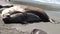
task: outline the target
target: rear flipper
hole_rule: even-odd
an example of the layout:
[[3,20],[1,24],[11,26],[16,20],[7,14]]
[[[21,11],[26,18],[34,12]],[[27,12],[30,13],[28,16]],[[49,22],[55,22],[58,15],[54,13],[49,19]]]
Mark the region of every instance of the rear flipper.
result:
[[57,24],[59,24],[53,19],[49,19],[50,21],[50,23]]

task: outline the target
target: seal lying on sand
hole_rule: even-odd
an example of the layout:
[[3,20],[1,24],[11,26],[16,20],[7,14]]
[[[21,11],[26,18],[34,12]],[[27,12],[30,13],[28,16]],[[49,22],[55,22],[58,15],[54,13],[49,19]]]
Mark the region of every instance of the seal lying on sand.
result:
[[[9,22],[9,23],[11,22],[12,24],[13,22],[16,23],[15,21],[16,21],[20,23],[20,22],[25,22],[26,23],[26,22],[32,22],[32,21],[35,22],[35,21],[42,21],[42,22],[53,22],[49,17],[44,11],[44,10],[36,7],[32,7],[32,6],[24,6],[22,5],[22,6],[13,6],[14,7],[8,8],[2,11],[1,17],[2,16],[2,18],[4,22],[7,22],[8,23]],[[13,17],[10,16],[13,15]],[[35,17],[33,20],[33,17]],[[21,14],[19,14],[20,12]],[[37,19],[34,19],[37,18]],[[23,16],[21,17],[21,16]],[[24,17],[22,18],[22,17]],[[9,18],[7,19],[7,18]],[[19,20],[21,20],[19,21]],[[34,20],[36,20],[34,21]],[[30,17],[29,17],[30,16]],[[31,17],[32,16],[32,17]],[[9,20],[9,21],[8,20]],[[7,22],[8,21],[8,22]]]
[[3,18],[3,20],[6,24],[13,23],[19,23],[24,24],[36,22],[40,21],[40,20],[39,16],[35,15],[31,13],[27,13],[25,14],[21,13],[17,13],[12,15],[5,17],[7,18]]
[[40,29],[32,29],[34,30],[30,33],[33,34],[48,34],[46,32]]

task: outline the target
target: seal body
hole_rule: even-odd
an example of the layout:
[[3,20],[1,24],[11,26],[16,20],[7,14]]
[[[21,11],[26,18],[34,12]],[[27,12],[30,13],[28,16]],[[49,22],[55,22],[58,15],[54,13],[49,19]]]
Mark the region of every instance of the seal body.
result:
[[44,10],[36,7],[26,6],[25,5],[24,9],[26,13],[32,13],[40,17],[41,19],[41,21],[46,22],[50,22],[50,20],[48,19],[50,19],[48,15],[44,12]]
[[46,22],[50,22],[48,15],[45,13],[43,9],[38,8],[30,6],[13,6],[13,7],[5,9],[4,11],[3,9],[1,16],[4,22],[7,23],[5,22],[9,23],[8,22],[14,23],[19,22],[19,23],[24,22],[22,23],[33,22],[41,21]]
[[22,13],[19,13],[11,15],[10,16],[3,19],[4,23],[8,24],[11,23],[19,23],[24,24],[36,22],[40,21],[40,20],[39,16],[29,13],[24,14]]

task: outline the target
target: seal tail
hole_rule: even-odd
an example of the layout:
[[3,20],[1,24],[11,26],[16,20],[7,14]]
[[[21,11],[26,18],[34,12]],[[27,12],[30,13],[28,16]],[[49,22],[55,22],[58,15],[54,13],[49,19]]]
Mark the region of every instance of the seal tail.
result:
[[51,24],[52,22],[54,24],[55,23],[56,24],[54,19],[49,19]]

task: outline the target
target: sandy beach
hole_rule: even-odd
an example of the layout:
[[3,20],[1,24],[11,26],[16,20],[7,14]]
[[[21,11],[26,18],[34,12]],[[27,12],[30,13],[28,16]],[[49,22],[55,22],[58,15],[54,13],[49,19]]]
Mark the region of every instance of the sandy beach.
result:
[[[45,10],[45,11],[51,19],[54,19],[57,24],[53,24],[49,22],[42,22],[30,24],[23,24],[25,25],[19,24],[4,24],[4,23],[1,18],[1,14],[0,17],[0,34],[30,34],[33,29],[35,29],[35,28],[44,30],[44,31],[48,33],[46,34],[60,34],[60,12],[58,11],[49,11]],[[1,3],[2,3],[2,2],[1,1]]]

